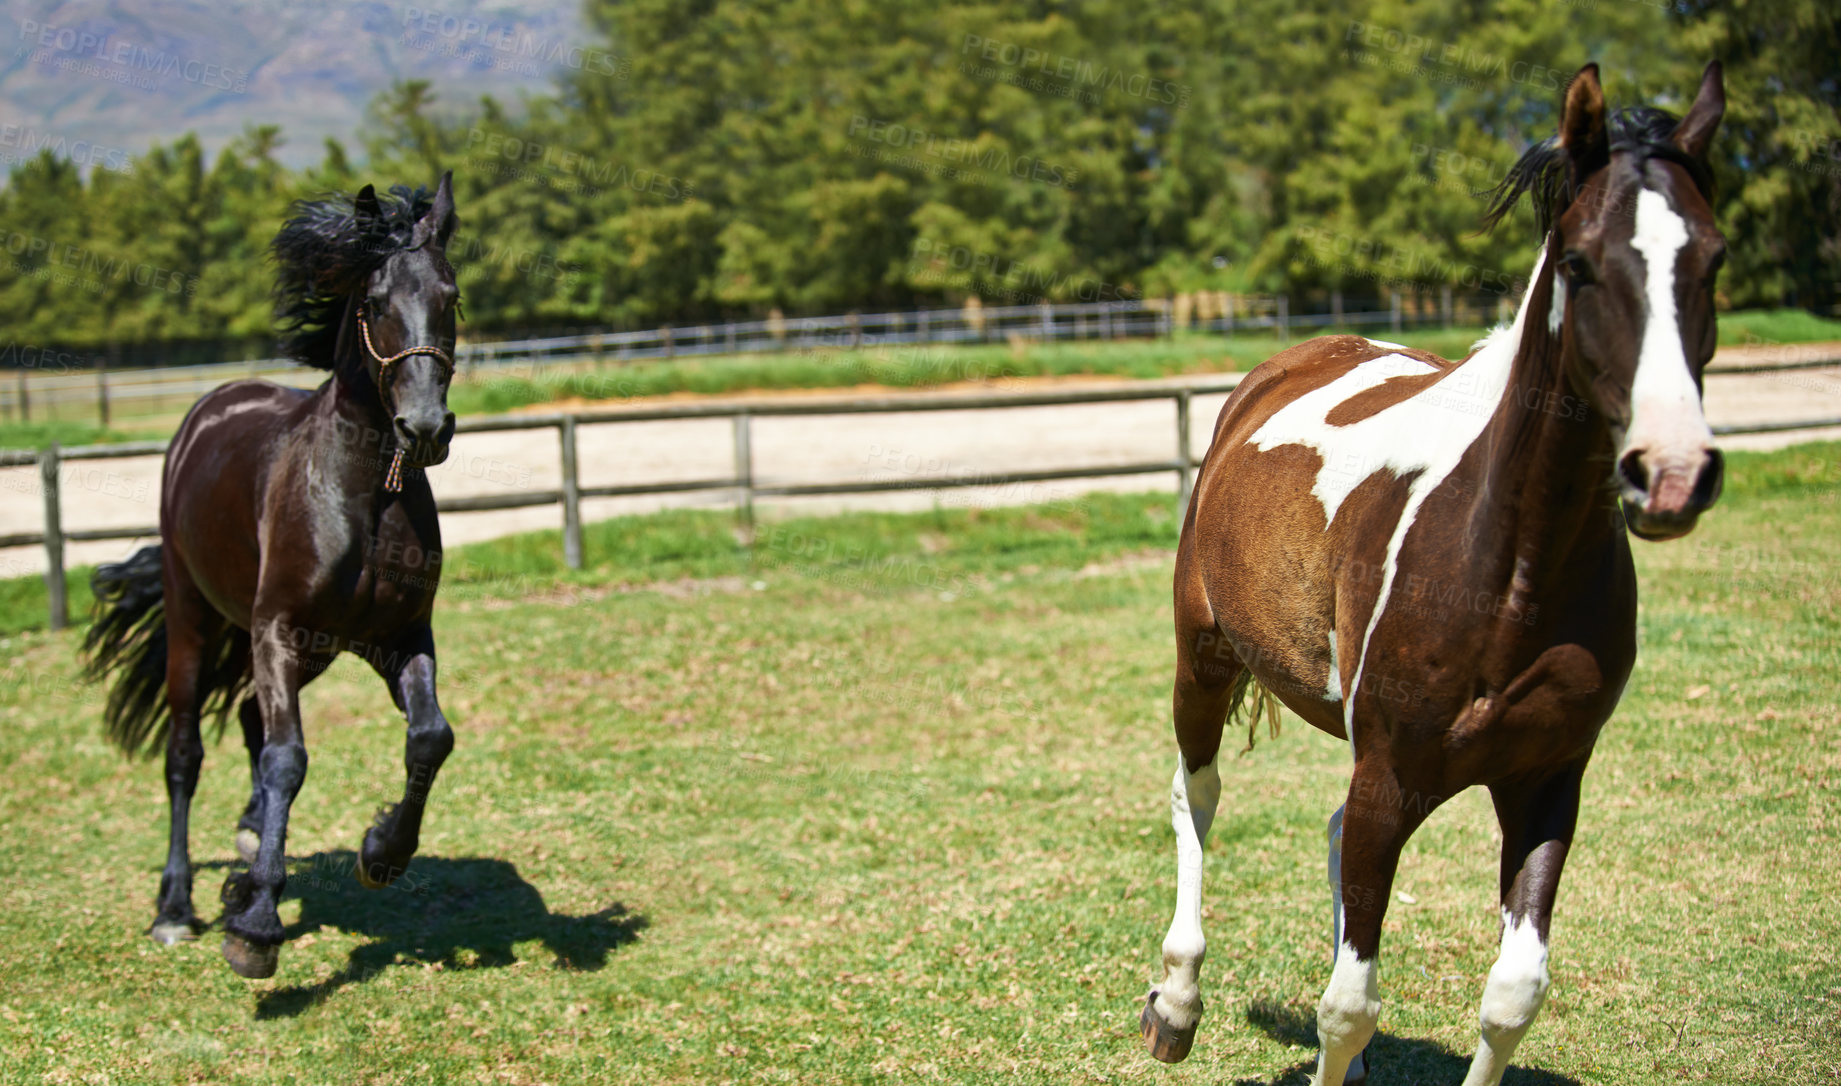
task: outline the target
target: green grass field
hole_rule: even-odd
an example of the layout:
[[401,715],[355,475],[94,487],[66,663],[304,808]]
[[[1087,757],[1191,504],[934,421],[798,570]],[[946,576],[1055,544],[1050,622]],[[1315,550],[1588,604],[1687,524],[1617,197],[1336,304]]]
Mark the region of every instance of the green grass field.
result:
[[[0,691],[0,821],[0,1082],[226,1083],[979,1082],[1304,1083],[1314,1058],[1314,1006],[1330,970],[1322,830],[1348,778],[1343,747],[1297,722],[1225,768],[1223,808],[1209,847],[1207,1017],[1191,1061],[1169,1070],[1143,1056],[1135,1025],[1174,898],[1167,701],[1173,500],[1148,494],[1040,508],[775,522],[744,555],[721,514],[675,514],[594,525],[587,572],[559,577],[555,533],[464,548],[438,614],[445,704],[460,740],[436,788],[420,855],[397,888],[367,893],[346,872],[371,812],[401,790],[401,729],[377,680],[348,659],[302,695],[312,767],[292,820],[289,943],[273,981],[239,981],[220,960],[215,935],[172,949],[144,938],[164,850],[165,806],[157,765],[126,762],[100,739],[97,692],[74,681],[76,633],[11,633]],[[1841,925],[1830,867],[1841,848],[1841,600],[1832,543],[1841,524],[1841,444],[1732,456],[1725,500],[1687,541],[1640,547],[1643,652],[1624,704],[1601,740],[1555,922],[1552,992],[1509,1083],[1768,1083],[1831,1079],[1841,1055]],[[1476,1004],[1496,945],[1495,844],[1486,798],[1474,792],[1443,806],[1408,848],[1387,922],[1375,1085],[1458,1081],[1474,1043]],[[248,780],[240,744],[212,747],[194,814],[195,902],[211,918]]]
[[[868,384],[905,388],[925,388],[966,381],[988,383],[1031,377],[1101,376],[1145,379],[1199,373],[1247,371],[1288,345],[1266,335],[1224,336],[1183,333],[1169,339],[966,345],[919,345],[884,348],[757,354],[609,365],[598,370],[559,368],[494,373],[455,382],[448,402],[461,415],[493,414],[561,400],[611,401],[675,394],[718,394],[800,389],[835,389]],[[67,445],[164,437],[178,423],[177,413],[170,418],[135,420],[109,430],[75,418],[30,424],[0,420],[0,448],[41,447],[54,440]],[[1841,322],[1792,309],[1732,312],[1719,317],[1721,345],[1841,340]],[[1463,358],[1486,328],[1409,328],[1394,339],[1451,358]],[[1393,334],[1366,328],[1363,333],[1386,339]],[[1300,328],[1293,343],[1314,333]]]

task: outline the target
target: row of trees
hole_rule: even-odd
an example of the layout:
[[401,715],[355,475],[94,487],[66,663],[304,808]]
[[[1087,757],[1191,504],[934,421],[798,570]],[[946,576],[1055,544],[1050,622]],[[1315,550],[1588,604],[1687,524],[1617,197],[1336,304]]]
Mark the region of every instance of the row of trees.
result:
[[488,98],[454,112],[423,84],[401,84],[372,104],[360,168],[336,142],[313,169],[289,171],[273,155],[284,133],[257,127],[210,159],[190,136],[135,158],[128,169],[85,169],[49,150],[15,168],[0,200],[0,315],[12,339],[77,345],[205,338],[260,342],[269,332],[265,246],[291,199],[371,181],[426,183],[454,168],[463,227],[454,244],[472,332],[593,325],[644,325],[768,311],[827,312],[987,299],[1127,297],[1187,290],[1517,289],[1535,248],[1530,219],[1478,235],[1480,200],[1530,141],[1552,132],[1563,82],[1588,58],[1600,61],[1614,101],[1682,107],[1707,59],[1726,61],[1730,107],[1717,158],[1731,256],[1723,287],[1728,304],[1834,306],[1841,279],[1840,13],[1826,0],[1544,0],[1370,0],[1350,14],[1300,10],[1292,0],[875,3],[870,0],[588,0],[588,20],[611,62],[571,72],[550,96],[511,107]]

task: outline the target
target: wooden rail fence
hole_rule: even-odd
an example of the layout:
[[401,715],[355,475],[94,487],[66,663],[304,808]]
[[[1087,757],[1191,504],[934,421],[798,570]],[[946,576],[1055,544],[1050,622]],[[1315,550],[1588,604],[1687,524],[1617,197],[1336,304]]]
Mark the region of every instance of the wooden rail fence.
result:
[[[455,497],[438,502],[441,513],[456,513],[561,505],[565,564],[575,570],[583,565],[581,502],[585,499],[730,490],[739,520],[752,529],[756,498],[824,496],[1021,484],[1076,479],[1171,473],[1179,495],[1186,501],[1200,460],[1191,453],[1192,397],[1232,390],[1243,375],[1226,375],[1145,382],[1125,387],[889,396],[801,403],[768,400],[670,404],[643,407],[483,417],[460,420],[458,434],[554,428],[558,434],[561,474],[561,489]],[[753,418],[1008,409],[1042,406],[1127,402],[1169,400],[1175,409],[1171,457],[1111,464],[1028,471],[928,476],[850,482],[766,484],[756,477],[751,436]],[[652,421],[731,418],[734,470],[727,476],[632,485],[584,486],[579,483],[577,432],[581,426]],[[47,556],[46,580],[51,628],[68,625],[64,550],[68,542],[136,539],[158,535],[158,527],[66,529],[61,512],[60,469],[64,463],[165,454],[167,442],[135,442],[37,450],[0,450],[0,467],[37,464],[44,501],[44,531],[0,535],[0,548],[43,545]],[[1717,436],[1841,426],[1841,417],[1714,427]],[[1746,373],[1801,367],[1801,363],[1747,368]]]

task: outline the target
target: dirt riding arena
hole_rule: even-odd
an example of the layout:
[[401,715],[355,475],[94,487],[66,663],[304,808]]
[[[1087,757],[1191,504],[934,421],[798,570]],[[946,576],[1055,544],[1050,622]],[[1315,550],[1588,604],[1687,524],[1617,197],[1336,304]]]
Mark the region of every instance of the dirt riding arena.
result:
[[[1164,400],[1001,409],[754,419],[752,437],[756,484],[847,482],[1077,468],[1168,457],[1174,432],[1172,405]],[[582,486],[611,486],[727,476],[732,470],[731,423],[721,418],[589,425],[578,431]],[[1715,427],[1841,417],[1841,366],[1747,374],[1741,368],[1763,362],[1836,357],[1841,343],[1790,348],[1728,348],[1715,359],[1715,366],[1739,371],[1708,375],[1705,391],[1708,418]],[[431,473],[439,499],[560,487],[562,468],[554,429],[460,434],[448,461]],[[157,524],[160,456],[66,464],[62,500],[66,529],[131,527]],[[764,507],[808,511],[852,509],[907,510],[944,505],[1008,505],[1059,501],[1090,490],[1138,491],[1175,482],[1154,477],[1124,476],[945,490],[774,500]],[[450,546],[561,525],[560,507],[542,506],[514,510],[443,514],[443,539]],[[35,467],[0,469],[0,522],[28,532],[43,524],[43,505]],[[585,500],[585,520],[676,506],[728,503],[728,492],[715,492]],[[1839,427],[1729,437],[1721,445],[1733,449],[1766,449],[1841,436]],[[114,560],[139,544],[114,541],[69,544],[65,562],[73,566]],[[1192,453],[1202,454],[1225,393],[1193,400]],[[29,546],[0,552],[0,576],[20,576],[44,570],[44,550]],[[1005,389],[1040,387],[1055,381],[1007,380]],[[817,403],[861,394],[798,394]]]

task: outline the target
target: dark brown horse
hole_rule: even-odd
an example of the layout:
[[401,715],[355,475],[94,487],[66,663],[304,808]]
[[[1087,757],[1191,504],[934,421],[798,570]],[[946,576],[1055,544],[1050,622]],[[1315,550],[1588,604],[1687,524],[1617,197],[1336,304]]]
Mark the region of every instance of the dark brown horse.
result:
[[399,186],[381,198],[368,185],[355,197],[300,204],[272,244],[279,268],[278,308],[285,351],[298,362],[332,371],[313,393],[251,379],[221,386],[197,402],[172,439],[163,474],[160,544],[96,573],[97,619],[86,642],[93,675],[116,674],[107,709],[109,735],[130,754],[163,741],[172,833],[151,935],[165,944],[194,937],[203,928],[192,907],[187,815],[203,758],[200,718],[236,706],[250,754],[252,790],[235,842],[248,865],[225,883],[224,955],[245,978],[273,975],[284,936],[276,905],[284,887],[288,810],[308,771],[297,694],[345,650],[361,656],[382,676],[407,723],[407,785],[401,803],[382,811],[364,838],[357,875],[367,886],[385,886],[405,869],[417,846],[427,792],[454,739],[437,703],[435,647],[429,624],[439,576],[440,538],[434,501],[423,468],[445,460],[455,423],[446,405],[459,297],[444,249],[456,222],[449,175],[432,195]]
[[1634,660],[1637,588],[1625,528],[1646,540],[1683,536],[1719,495],[1722,465],[1700,405],[1700,373],[1715,348],[1713,284],[1725,244],[1713,221],[1707,150],[1725,107],[1717,63],[1682,120],[1648,109],[1607,112],[1594,65],[1567,86],[1559,135],[1530,149],[1495,195],[1491,225],[1529,193],[1546,237],[1517,317],[1460,363],[1348,335],[1316,339],[1277,355],[1250,374],[1224,407],[1194,490],[1180,542],[1174,585],[1177,660],[1172,711],[1180,756],[1171,791],[1179,870],[1175,917],[1163,946],[1165,976],[1141,1013],[1150,1052],[1171,1063],[1187,1056],[1202,1009],[1198,973],[1204,957],[1200,892],[1204,844],[1221,790],[1217,759],[1225,721],[1250,693],[1275,696],[1310,725],[1350,743],[1354,771],[1346,802],[1328,822],[1336,959],[1317,1012],[1319,1086],[1365,1080],[1364,1051],[1380,1017],[1376,954],[1402,846],[1435,807],[1473,784],[1489,788],[1504,837],[1500,865],[1501,948],[1481,998],[1481,1041],[1466,1083],[1496,1084],[1546,995],[1550,910],[1577,819],[1582,775],[1600,730],[1617,704]]

